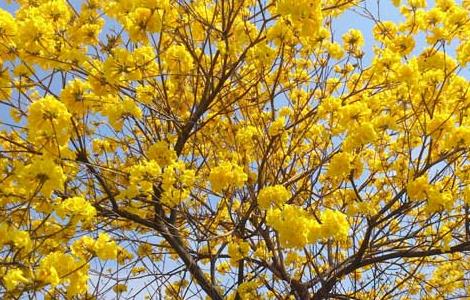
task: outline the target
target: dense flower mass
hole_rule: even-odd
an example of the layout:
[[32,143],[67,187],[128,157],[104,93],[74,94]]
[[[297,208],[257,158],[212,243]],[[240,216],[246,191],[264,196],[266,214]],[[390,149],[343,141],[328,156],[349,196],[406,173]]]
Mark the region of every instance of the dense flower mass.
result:
[[71,116],[66,107],[63,103],[51,96],[47,96],[34,102],[29,107],[28,121],[29,133],[31,142],[36,144],[40,147],[45,147],[53,149],[55,147],[62,146],[68,142],[70,135],[70,118]]
[[315,299],[464,299],[470,297],[470,1],[446,0],[266,0],[226,1],[204,0],[13,0],[0,2],[0,299]]
[[278,206],[284,204],[291,196],[289,192],[284,186],[280,185],[276,185],[274,186],[269,186],[264,188],[259,192],[258,199],[258,205],[263,209],[267,209],[273,204]]
[[243,186],[244,182],[247,180],[247,176],[239,165],[234,165],[229,162],[225,161],[220,163],[210,172],[209,179],[212,188],[214,192],[220,192],[230,187],[234,188]]

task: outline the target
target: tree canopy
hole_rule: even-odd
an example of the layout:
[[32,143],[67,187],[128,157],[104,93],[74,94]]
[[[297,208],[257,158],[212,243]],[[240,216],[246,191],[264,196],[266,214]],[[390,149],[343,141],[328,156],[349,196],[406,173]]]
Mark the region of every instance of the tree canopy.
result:
[[[0,298],[7,299],[221,299],[447,299],[470,297],[470,97],[468,67],[470,60],[470,2],[410,0],[374,1],[348,0],[85,0],[17,0],[0,10]],[[400,17],[391,21],[380,16],[383,8],[399,11]],[[362,21],[373,25],[370,31],[355,29]]]

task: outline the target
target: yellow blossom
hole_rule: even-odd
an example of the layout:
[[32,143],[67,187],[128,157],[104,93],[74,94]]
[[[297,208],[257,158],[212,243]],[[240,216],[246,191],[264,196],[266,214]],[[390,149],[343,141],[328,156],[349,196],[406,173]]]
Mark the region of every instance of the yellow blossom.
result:
[[212,188],[214,192],[220,192],[230,187],[237,188],[241,187],[246,182],[248,178],[241,167],[226,161],[220,163],[210,171],[209,179]]
[[230,257],[231,264],[233,265],[237,263],[240,260],[244,258],[248,255],[250,248],[250,247],[249,243],[241,240],[234,240],[228,244],[228,253]]
[[291,196],[290,192],[282,185],[277,185],[273,186],[269,186],[264,188],[259,192],[258,199],[258,205],[263,209],[267,209],[273,204],[279,206],[285,203]]
[[23,283],[28,283],[29,281],[24,275],[23,271],[19,269],[10,269],[6,274],[3,279],[5,286],[8,291],[14,290],[19,284]]
[[105,260],[112,259],[116,259],[118,254],[118,247],[115,242],[116,241],[111,240],[111,239],[108,234],[104,233],[101,233],[95,243],[93,248],[96,254],[100,259]]
[[29,109],[28,123],[29,133],[31,140],[40,146],[53,147],[51,144],[56,143],[59,145],[63,145],[68,142],[70,135],[70,126],[71,124],[70,119],[71,115],[67,110],[66,106],[52,96],[47,96],[32,103]]

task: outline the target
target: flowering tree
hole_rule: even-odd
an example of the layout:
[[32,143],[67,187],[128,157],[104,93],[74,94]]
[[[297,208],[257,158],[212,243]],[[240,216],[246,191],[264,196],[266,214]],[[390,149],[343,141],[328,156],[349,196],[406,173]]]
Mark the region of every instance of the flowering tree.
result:
[[[403,16],[398,22],[381,19],[379,1],[376,9],[359,0],[219,0],[215,1],[125,0],[102,1],[18,0],[11,11],[0,10],[0,298],[9,299],[44,297],[50,299],[104,299],[113,294],[123,298],[214,299],[445,299],[470,296],[470,163],[470,86],[464,71],[470,59],[470,1],[439,0],[429,9],[423,0],[393,1]],[[372,33],[350,28],[339,34],[341,15],[357,11],[359,21],[373,23]],[[363,34],[370,35],[373,48],[365,49]]]

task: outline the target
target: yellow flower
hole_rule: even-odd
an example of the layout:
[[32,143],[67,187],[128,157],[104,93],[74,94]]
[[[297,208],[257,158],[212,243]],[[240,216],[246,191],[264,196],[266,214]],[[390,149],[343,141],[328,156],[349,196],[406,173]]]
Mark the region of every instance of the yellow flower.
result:
[[257,290],[260,285],[260,283],[256,280],[252,280],[250,281],[244,282],[238,287],[237,291],[240,298],[242,300],[260,299],[260,295],[258,294]]
[[470,126],[462,126],[455,128],[455,127],[450,130],[446,132],[445,140],[445,144],[447,148],[460,147],[465,147],[465,145],[469,145],[470,143]]
[[321,2],[313,0],[301,0],[297,1],[285,0],[276,1],[277,11],[283,18],[290,19],[293,24],[291,26],[298,30],[302,36],[314,39],[318,34],[320,30],[321,21],[323,17],[321,9]]
[[470,38],[469,40],[463,41],[459,44],[456,50],[457,52],[457,59],[460,64],[464,67],[470,62]]
[[236,141],[238,141],[240,146],[245,149],[248,149],[253,147],[253,138],[258,134],[255,126],[245,126],[238,129],[236,135]]
[[352,157],[350,153],[346,152],[342,152],[337,154],[333,156],[329,163],[328,168],[327,175],[333,177],[339,178],[343,178],[349,175],[351,171],[352,167],[351,165],[352,159]]
[[183,45],[172,45],[162,55],[167,66],[169,73],[175,75],[180,75],[188,73],[193,67],[193,58]]
[[342,58],[344,54],[344,51],[340,44],[339,44],[335,42],[327,44],[327,48],[328,53],[333,59],[337,59],[338,60]]
[[82,197],[72,197],[63,201],[56,209],[57,214],[61,217],[70,216],[75,221],[81,221],[87,224],[91,223],[96,215],[96,210],[91,203]]
[[191,189],[196,179],[194,170],[186,169],[185,164],[181,161],[177,161],[166,167],[162,176],[162,187],[163,191],[161,199],[162,203],[170,207],[174,207],[188,198],[190,194]]
[[159,10],[152,10],[148,8],[142,7],[138,7],[128,15],[126,19],[125,26],[126,29],[129,33],[131,39],[135,41],[145,41],[147,38],[147,34],[150,33],[160,32],[162,25],[162,21]]
[[150,105],[157,97],[156,89],[150,85],[138,85],[136,89],[136,100],[144,104],[146,104]]
[[94,246],[94,250],[99,259],[106,260],[111,259],[113,260],[117,258],[118,252],[118,247],[114,241],[110,238],[108,234],[104,233],[101,233],[96,241]]
[[113,291],[117,293],[118,294],[122,293],[127,291],[127,285],[123,284],[117,284],[113,287]]
[[85,260],[89,258],[94,250],[94,247],[95,241],[92,237],[88,236],[83,236],[72,244],[70,248],[72,252],[72,254],[76,256]]
[[16,269],[10,269],[5,275],[3,279],[4,284],[8,292],[9,291],[14,290],[19,284],[24,283],[28,283],[29,281],[26,277],[25,278],[22,270],[14,268]]
[[60,284],[63,279],[62,277],[75,268],[76,268],[76,263],[73,258],[69,255],[57,251],[49,254],[41,260],[39,267],[35,273],[38,280],[46,284],[50,284],[54,287]]
[[228,273],[231,269],[231,267],[229,263],[225,261],[223,261],[218,264],[216,268],[218,272],[222,273],[223,274]]
[[349,224],[347,221],[346,215],[338,211],[334,211],[329,209],[325,210],[321,215],[321,224],[312,216],[300,207],[286,204],[281,208],[271,209],[268,211],[266,220],[268,224],[278,232],[281,246],[288,248],[301,248],[310,243],[316,242],[318,240],[332,238],[336,240],[343,241],[347,239],[349,230]]
[[407,191],[408,195],[411,200],[422,200],[426,198],[426,193],[429,188],[428,180],[426,176],[421,176],[408,183],[407,187]]
[[409,5],[414,8],[422,8],[426,7],[426,0],[408,0]]
[[67,110],[66,106],[52,96],[49,95],[32,103],[29,108],[28,122],[29,136],[33,142],[54,149],[54,144],[63,145],[69,141],[71,121],[70,123],[71,114]]
[[364,39],[362,33],[357,29],[349,29],[347,33],[346,33],[342,36],[344,44],[346,49],[350,50],[354,49],[359,48],[364,45]]
[[18,27],[17,40],[16,38],[17,46],[21,49],[27,49],[32,53],[39,53],[45,55],[54,52],[53,44],[54,34],[54,22],[47,20],[47,16],[43,15],[40,10],[31,10],[29,17],[20,18],[17,23]]
[[439,191],[438,187],[432,186],[427,193],[427,205],[426,210],[429,212],[435,212],[443,210],[451,210],[454,204],[455,200],[451,192],[447,191]]
[[132,275],[138,275],[144,273],[146,270],[146,268],[142,266],[136,266],[138,267],[133,267],[131,270]]
[[34,193],[36,188],[41,191],[45,196],[50,196],[54,190],[62,190],[66,177],[64,174],[61,166],[57,165],[53,159],[47,156],[39,156],[41,157],[36,157],[32,160],[31,164],[25,166],[20,174],[19,178],[20,180],[19,184],[27,186],[37,182],[37,186],[33,187],[30,191],[31,195]]
[[275,136],[282,133],[284,130],[285,124],[286,122],[285,117],[282,116],[278,118],[273,122],[272,122],[268,130],[269,135],[271,136]]
[[127,189],[122,196],[126,196],[130,198],[134,197],[140,193],[152,193],[154,184],[156,180],[161,174],[161,168],[154,159],[149,161],[143,161],[142,163],[136,164],[130,167],[126,170],[129,174],[129,185]]
[[14,49],[15,45],[13,41],[17,33],[17,24],[13,16],[8,12],[0,8],[0,61],[3,59],[13,59],[14,56],[10,50]]
[[250,247],[249,243],[241,240],[234,240],[228,244],[228,255],[230,256],[230,260],[232,265],[236,265],[236,263],[247,256],[249,252],[250,248]]
[[84,266],[83,263],[78,263],[83,265],[77,266],[76,270],[70,274],[69,279],[70,284],[68,285],[67,290],[67,296],[69,299],[77,295],[82,295],[86,293],[88,288],[88,283],[89,275],[88,277],[89,270],[89,266],[87,262]]
[[320,229],[321,227],[321,233],[324,238],[334,238],[335,240],[339,240],[343,241],[347,239],[350,226],[347,220],[346,215],[339,211],[327,209],[321,214],[321,219],[322,223]]
[[264,188],[259,192],[258,199],[258,203],[259,207],[263,209],[267,209],[273,204],[279,206],[285,203],[291,196],[290,192],[282,185],[276,185],[274,186],[269,186]]
[[433,286],[441,287],[446,294],[450,294],[454,291],[464,286],[464,269],[459,266],[459,260],[454,260],[450,262],[445,262],[437,265],[432,274],[432,276],[429,280],[429,284]]
[[465,204],[470,205],[470,185],[467,185],[463,190],[462,194],[462,198],[463,198]]
[[115,130],[120,131],[124,123],[124,119],[127,117],[133,117],[137,119],[142,119],[142,111],[136,102],[136,101],[128,97],[125,97],[121,100],[114,96],[107,96],[101,111],[102,114],[108,117],[109,121]]
[[155,160],[160,166],[165,167],[172,163],[177,158],[176,153],[173,149],[171,149],[169,144],[165,141],[162,140],[157,142],[151,146],[150,147],[147,154],[149,158]]
[[25,251],[30,251],[32,247],[32,242],[29,234],[27,231],[15,230],[11,233],[10,231],[11,239],[16,247],[24,250]]
[[242,168],[227,161],[223,161],[213,168],[210,173],[209,178],[213,191],[217,193],[222,191],[230,187],[237,188],[242,187],[249,177],[244,173]]
[[62,91],[60,98],[64,103],[69,111],[73,113],[80,114],[84,113],[91,107],[93,98],[90,92],[91,91],[91,87],[89,83],[79,79],[70,80]]
[[396,35],[398,30],[397,26],[394,22],[390,21],[383,21],[376,24],[373,29],[373,34],[375,39],[382,42],[387,41],[394,38]]
[[116,48],[106,60],[103,64],[103,75],[105,79],[108,83],[117,85],[122,84],[126,81],[135,80],[139,80],[143,77],[140,69],[136,64],[135,57],[133,53],[123,48]]
[[266,220],[267,224],[269,225],[279,233],[280,242],[282,247],[291,248],[301,248],[310,243],[314,242],[320,238],[320,224],[302,208],[294,205],[285,204],[282,208],[277,208],[268,210]]
[[152,245],[147,243],[143,243],[138,246],[137,253],[140,256],[138,257],[143,257],[150,256],[152,253]]
[[402,35],[395,37],[391,42],[391,47],[393,50],[401,55],[408,55],[412,51],[415,46],[415,42],[413,36],[407,35],[408,36],[403,35]]

